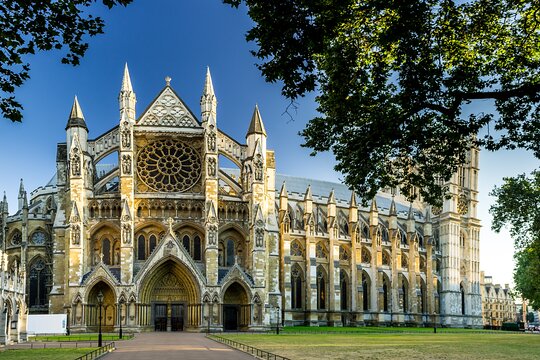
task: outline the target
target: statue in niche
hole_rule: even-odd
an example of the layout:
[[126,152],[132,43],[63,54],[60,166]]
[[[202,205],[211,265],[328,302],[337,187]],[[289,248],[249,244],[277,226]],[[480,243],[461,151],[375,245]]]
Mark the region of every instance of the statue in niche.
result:
[[78,149],[74,147],[73,152],[71,158],[71,170],[72,176],[80,176],[81,174],[81,166],[80,159],[78,153]]
[[131,146],[131,133],[129,128],[129,124],[127,121],[123,123],[123,127],[121,133],[121,139],[122,145],[124,148],[129,149]]
[[74,245],[79,245],[80,243],[80,226],[77,224],[73,224],[75,225],[72,225],[71,233],[72,243]]
[[122,235],[123,243],[126,244],[130,244],[131,242],[131,228],[130,224],[126,223],[122,225]]
[[263,247],[264,239],[264,229],[258,228],[255,233],[255,243],[257,247]]
[[215,133],[212,132],[208,134],[207,145],[209,151],[215,151],[216,149],[216,137]]
[[123,173],[127,175],[131,174],[131,156],[126,154],[125,153],[122,157],[122,167]]
[[208,161],[208,175],[211,176],[216,176],[216,162],[215,158],[209,158]]
[[208,241],[209,245],[216,245],[217,229],[218,228],[214,225],[211,225],[208,229]]
[[263,177],[263,164],[262,159],[260,154],[258,154],[257,156],[256,154],[256,159],[254,163],[254,167],[255,169],[254,173],[255,177],[255,181],[262,181]]

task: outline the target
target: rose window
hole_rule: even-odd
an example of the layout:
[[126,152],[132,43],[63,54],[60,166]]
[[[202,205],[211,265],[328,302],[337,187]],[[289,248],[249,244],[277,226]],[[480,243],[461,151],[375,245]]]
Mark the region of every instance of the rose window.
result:
[[140,180],[151,189],[155,191],[168,192],[184,192],[188,190],[196,184],[201,176],[201,160],[199,155],[195,149],[188,145],[182,142],[170,140],[160,140],[149,144],[140,150],[137,161],[137,172]]

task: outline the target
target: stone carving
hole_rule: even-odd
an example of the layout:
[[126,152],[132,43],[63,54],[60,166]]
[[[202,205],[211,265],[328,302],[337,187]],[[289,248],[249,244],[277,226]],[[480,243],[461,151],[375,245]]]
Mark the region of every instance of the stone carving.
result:
[[215,158],[211,157],[212,158],[208,158],[208,175],[213,177],[216,176],[216,162]]
[[464,215],[467,214],[468,210],[468,205],[469,205],[467,197],[465,194],[461,194],[459,197],[458,202],[458,212],[460,215]]
[[131,167],[132,165],[131,156],[127,154],[124,154],[122,157],[122,169],[124,174],[126,175],[130,175],[131,173]]
[[79,245],[80,243],[80,226],[77,224],[73,224],[71,227],[71,234],[72,244],[75,245]]
[[71,159],[71,165],[70,163],[71,168],[71,172],[72,176],[80,176],[81,174],[81,165],[80,158],[78,152],[78,148],[74,148],[72,152]]
[[122,235],[123,243],[126,244],[130,244],[131,242],[131,225],[128,223],[124,223],[122,226]]
[[145,126],[157,126],[180,127],[191,127],[189,128],[199,127],[199,125],[190,112],[169,87],[167,87],[150,107],[146,113],[142,117],[138,124]]
[[262,181],[263,179],[263,165],[262,158],[260,154],[257,154],[254,163],[254,171],[255,181]]
[[213,132],[212,132],[208,134],[207,143],[208,152],[209,151],[214,152],[216,149],[216,134]]
[[121,141],[122,145],[125,149],[129,149],[131,146],[131,132],[129,127],[129,123],[126,121],[124,121],[122,126],[121,135]]

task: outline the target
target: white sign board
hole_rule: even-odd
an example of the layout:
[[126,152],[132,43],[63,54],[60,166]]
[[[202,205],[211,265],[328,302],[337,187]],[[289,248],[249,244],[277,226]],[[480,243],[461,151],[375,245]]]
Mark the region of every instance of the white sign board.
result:
[[50,334],[66,334],[67,314],[45,314],[43,315],[28,315],[27,324],[27,332],[29,335]]

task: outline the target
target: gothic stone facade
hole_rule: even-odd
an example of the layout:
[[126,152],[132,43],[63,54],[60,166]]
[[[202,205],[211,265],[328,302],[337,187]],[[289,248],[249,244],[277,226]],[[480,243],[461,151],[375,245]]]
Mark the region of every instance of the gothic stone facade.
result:
[[[378,324],[477,327],[482,325],[479,273],[479,222],[476,217],[478,162],[478,151],[471,150],[469,164],[456,174],[449,185],[452,196],[441,209],[432,209],[419,202],[408,204],[400,194],[380,193],[368,208],[357,205],[357,197],[340,184],[277,175],[274,152],[266,148],[267,135],[258,109],[254,110],[244,144],[217,129],[216,99],[209,71],[205,78],[199,121],[170,86],[171,79],[141,115],[135,112],[136,99],[126,67],[119,97],[119,124],[93,140],[88,138],[87,124],[76,98],[66,128],[67,141],[57,145],[57,172],[48,185],[33,192],[28,205],[22,183],[18,213],[3,218],[7,231],[3,239],[10,266],[21,266],[28,274],[26,291],[30,312],[68,313],[71,331],[95,330],[100,308],[104,327],[112,331],[120,326],[136,331],[213,330],[255,330],[274,325],[278,321],[287,325],[353,325]],[[223,157],[237,166],[236,170],[219,166]],[[104,298],[101,308],[96,302],[100,292]]]

